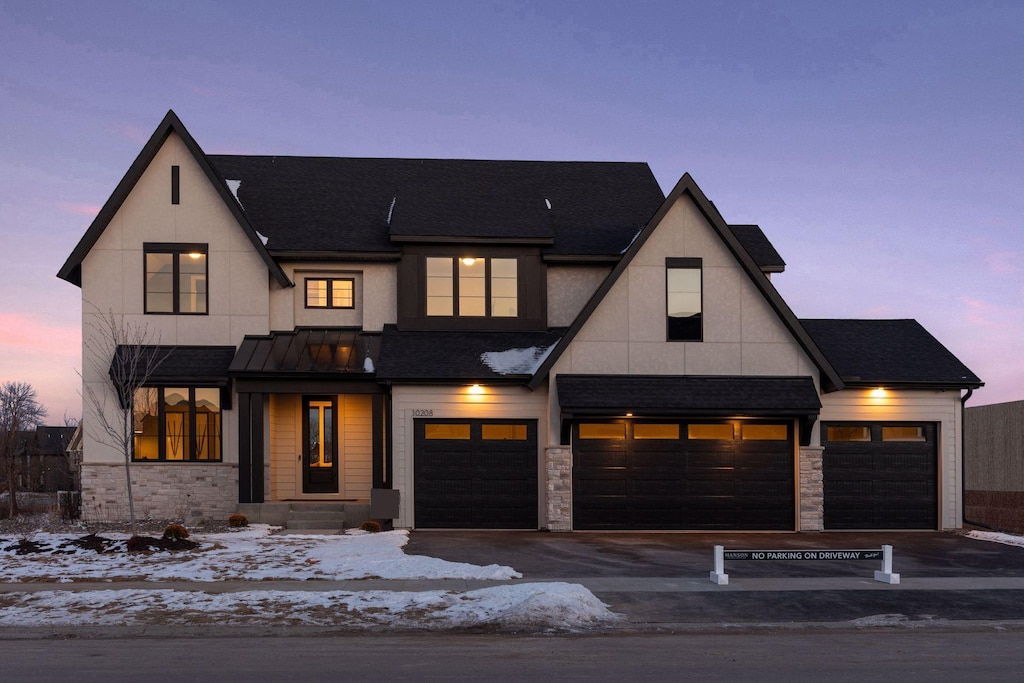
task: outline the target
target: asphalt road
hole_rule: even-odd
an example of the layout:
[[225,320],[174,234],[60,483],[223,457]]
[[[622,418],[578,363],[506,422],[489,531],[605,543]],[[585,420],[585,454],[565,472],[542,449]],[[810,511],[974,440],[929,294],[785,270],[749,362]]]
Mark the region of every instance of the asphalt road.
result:
[[460,634],[399,636],[344,634],[312,637],[282,630],[278,637],[122,638],[79,640],[0,640],[3,681],[39,683],[146,680],[154,683],[178,681],[232,681],[461,680],[545,681],[549,680],[632,681],[722,680],[727,681],[828,681],[832,683],[897,680],[903,683],[946,681],[1017,681],[1024,664],[1024,633],[996,631],[861,631],[773,632],[702,635],[698,633],[558,637]]

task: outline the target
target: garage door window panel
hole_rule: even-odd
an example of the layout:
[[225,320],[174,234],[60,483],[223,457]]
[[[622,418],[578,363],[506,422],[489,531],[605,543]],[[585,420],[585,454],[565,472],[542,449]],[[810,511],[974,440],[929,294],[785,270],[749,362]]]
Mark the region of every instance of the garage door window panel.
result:
[[428,440],[470,440],[470,424],[445,424],[425,424],[425,438]]
[[695,440],[733,440],[734,436],[734,429],[732,424],[690,424],[687,428],[687,433],[688,439]]
[[633,427],[635,439],[666,440],[678,440],[680,437],[680,424],[635,423]]
[[881,433],[882,441],[895,442],[922,442],[927,441],[922,426],[884,426]]
[[578,433],[580,439],[614,439],[621,440],[626,438],[626,423],[584,423],[579,425],[579,429]]

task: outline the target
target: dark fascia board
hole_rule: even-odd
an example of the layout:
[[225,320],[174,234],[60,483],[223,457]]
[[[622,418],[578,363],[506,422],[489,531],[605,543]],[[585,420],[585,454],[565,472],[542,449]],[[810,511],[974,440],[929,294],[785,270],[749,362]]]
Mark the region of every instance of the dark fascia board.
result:
[[985,382],[969,383],[934,382],[924,381],[868,381],[844,379],[845,389],[872,389],[879,388],[899,390],[935,390],[939,391],[971,389],[977,389],[985,386]]
[[554,244],[554,238],[542,237],[469,237],[447,236],[422,236],[392,235],[389,240],[396,243],[428,243],[449,244],[453,243],[464,244],[487,245],[491,244],[498,245],[541,245],[548,246]]
[[181,138],[252,244],[266,264],[270,272],[282,287],[294,286],[278,263],[273,259],[231,193],[223,179],[218,176],[202,150],[174,112],[169,110],[102,208],[58,273],[58,277],[81,287],[81,264],[139,180],[171,133],[175,133]]
[[828,392],[842,389],[845,385],[837,372],[811,338],[787,304],[740,243],[714,205],[704,194],[689,173],[685,173],[649,222],[637,236],[626,252],[578,315],[564,336],[537,371],[528,386],[532,389],[539,387],[561,355],[599,305],[642,247],[659,226],[675,203],[685,195],[692,199],[699,210],[744,269],[750,279],[763,295],[821,372],[822,391]]
[[575,255],[553,254],[542,254],[542,259],[545,263],[558,264],[583,265],[611,265],[618,262],[622,257],[621,255]]
[[336,262],[395,262],[400,261],[402,255],[400,251],[388,252],[336,252],[269,250],[270,255],[282,261],[304,262],[311,261]]

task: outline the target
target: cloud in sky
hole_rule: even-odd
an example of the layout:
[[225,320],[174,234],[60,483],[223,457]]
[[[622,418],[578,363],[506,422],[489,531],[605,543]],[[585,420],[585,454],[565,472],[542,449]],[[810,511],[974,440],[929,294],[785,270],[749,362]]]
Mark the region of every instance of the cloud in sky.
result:
[[76,326],[57,326],[44,321],[38,315],[12,312],[0,312],[0,381],[22,381],[30,383],[36,390],[38,400],[47,411],[46,424],[60,424],[64,413],[77,417],[81,411],[78,377],[74,369],[80,367],[81,347],[81,330]]
[[88,203],[60,202],[59,205],[62,210],[73,215],[85,216],[93,219],[99,212],[101,208],[99,205]]

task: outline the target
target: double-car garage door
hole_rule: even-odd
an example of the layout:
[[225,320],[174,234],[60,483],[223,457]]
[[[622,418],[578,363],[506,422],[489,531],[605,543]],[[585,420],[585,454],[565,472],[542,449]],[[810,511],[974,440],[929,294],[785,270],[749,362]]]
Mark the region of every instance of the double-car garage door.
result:
[[789,422],[679,421],[618,420],[614,421],[577,421],[573,427],[573,527],[579,530],[617,529],[628,530],[793,530],[794,526],[795,497],[793,427]]

